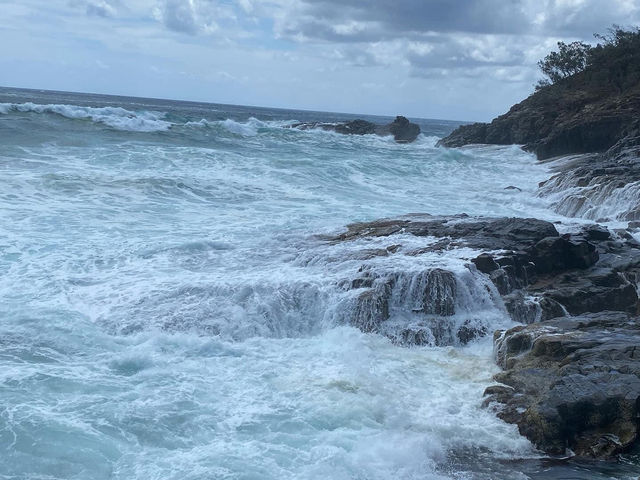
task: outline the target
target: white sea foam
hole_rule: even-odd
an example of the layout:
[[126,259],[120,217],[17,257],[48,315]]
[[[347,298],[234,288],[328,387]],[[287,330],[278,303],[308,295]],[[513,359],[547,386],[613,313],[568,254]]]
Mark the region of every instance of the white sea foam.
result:
[[[516,147],[440,149],[428,135],[408,146],[375,136],[353,137],[278,129],[287,121],[221,121],[189,114],[191,106],[170,115],[183,120],[159,140],[100,129],[90,132],[71,121],[64,137],[51,142],[45,116],[30,124],[30,137],[17,146],[15,136],[0,136],[0,202],[4,219],[0,224],[0,378],[5,406],[0,410],[0,472],[8,478],[171,479],[238,479],[507,480],[524,478],[516,459],[536,457],[530,444],[481,405],[483,391],[496,371],[490,337],[462,346],[401,348],[383,335],[363,333],[349,325],[353,297],[363,291],[345,286],[366,272],[397,278],[390,304],[391,322],[413,321],[420,316],[418,294],[427,271],[438,267],[452,272],[456,280],[454,323],[474,319],[491,329],[511,324],[490,285],[466,265],[479,252],[469,249],[413,254],[436,240],[405,235],[332,243],[313,236],[341,232],[346,223],[415,212],[536,216],[558,219],[535,194],[537,182],[547,177],[546,169]],[[127,109],[72,107],[51,113],[107,123],[140,119],[167,121]],[[374,255],[392,244],[399,245],[393,255]],[[1,104],[0,111],[23,112],[12,104]],[[476,469],[470,459],[483,460],[483,469]],[[523,191],[503,189],[512,184]]]
[[14,112],[46,114],[44,113],[55,114],[72,119],[85,119],[104,124],[116,129],[143,132],[163,131],[169,129],[172,124],[162,119],[166,114],[158,112],[146,111],[135,112],[119,107],[90,107],[74,105],[54,104],[48,104],[44,105],[27,102],[28,103],[6,103],[0,104],[0,114],[7,114]]

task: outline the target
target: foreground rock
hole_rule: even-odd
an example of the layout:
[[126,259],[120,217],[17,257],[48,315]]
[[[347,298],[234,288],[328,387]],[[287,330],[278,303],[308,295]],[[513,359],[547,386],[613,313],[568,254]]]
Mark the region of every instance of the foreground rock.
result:
[[[379,251],[379,255],[420,255],[469,247],[483,252],[468,261],[468,274],[483,276],[486,284],[474,276],[478,296],[489,285],[501,296],[504,307],[513,320],[527,324],[495,335],[498,362],[506,370],[495,377],[500,384],[487,389],[487,405],[493,406],[504,420],[518,425],[521,432],[542,450],[554,454],[574,453],[585,456],[607,458],[638,444],[638,420],[640,413],[640,244],[626,231],[612,232],[597,224],[584,226],[569,234],[560,235],[553,224],[536,219],[471,217],[466,215],[448,216],[413,215],[404,217],[350,225],[345,233],[325,239],[331,242],[346,242],[369,238],[388,238],[389,245]],[[488,326],[473,320],[455,321],[461,280],[459,275],[440,268],[428,270],[408,281],[400,275],[380,275],[363,267],[361,275],[345,287],[360,291],[351,323],[365,331],[385,334],[402,344],[460,345],[489,333]],[[390,313],[394,293],[410,300],[406,307],[418,316],[419,320],[394,325]],[[399,235],[425,237],[424,248],[403,249]],[[404,283],[412,288],[397,289]]]
[[405,117],[401,116],[397,116],[394,121],[386,125],[379,125],[365,120],[357,119],[352,121],[340,123],[323,123],[319,122],[301,123],[294,124],[289,127],[303,130],[316,129],[320,128],[327,131],[331,131],[342,134],[353,135],[361,135],[374,134],[382,136],[393,136],[396,142],[401,143],[410,143],[416,140],[421,131],[419,125],[411,122]]
[[326,240],[338,242],[370,237],[390,237],[390,246],[398,243],[392,236],[399,233],[440,239],[406,254],[414,255],[466,247],[487,251],[471,260],[477,270],[488,277],[502,296],[506,309],[515,321],[526,323],[569,315],[611,310],[640,315],[640,306],[637,288],[640,278],[640,244],[625,231],[613,233],[598,225],[586,226],[572,234],[560,235],[552,223],[532,218],[501,218],[471,217],[466,215],[448,216],[434,216],[423,214],[349,225],[347,231]]
[[541,449],[552,454],[564,455],[571,451],[580,456],[607,458],[631,448],[638,440],[640,409],[640,318],[617,312],[605,312],[557,319],[514,328],[506,332],[496,332],[497,362],[506,370],[495,377],[500,384],[486,390],[486,404],[497,407],[498,416],[508,422],[517,424],[521,433]]

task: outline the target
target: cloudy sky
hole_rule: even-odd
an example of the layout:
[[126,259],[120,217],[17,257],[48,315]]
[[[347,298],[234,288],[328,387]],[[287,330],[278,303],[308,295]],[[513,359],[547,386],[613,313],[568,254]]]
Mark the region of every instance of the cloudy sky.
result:
[[640,0],[0,0],[0,85],[104,93],[319,110],[465,120],[488,120],[531,92],[538,77],[536,63],[560,40],[593,40],[593,32],[604,32],[611,24],[636,25],[640,22]]

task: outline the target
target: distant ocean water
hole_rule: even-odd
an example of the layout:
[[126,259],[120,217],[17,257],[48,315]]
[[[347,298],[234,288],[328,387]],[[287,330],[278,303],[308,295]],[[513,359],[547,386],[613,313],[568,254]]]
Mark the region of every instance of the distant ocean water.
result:
[[[0,97],[0,479],[297,479],[588,479],[637,478],[635,465],[561,463],[546,459],[510,426],[480,407],[483,391],[499,368],[494,365],[490,337],[465,346],[400,348],[384,336],[363,333],[348,325],[352,296],[339,285],[355,277],[362,264],[351,251],[377,243],[328,245],[317,235],[341,232],[348,223],[411,213],[505,215],[560,219],[536,193],[537,184],[551,175],[533,156],[515,147],[435,148],[436,141],[457,126],[456,122],[416,119],[424,132],[414,144],[398,145],[391,138],[344,136],[319,130],[301,131],[285,127],[297,121],[341,121],[360,118],[386,124],[391,118],[3,88]],[[377,259],[376,267],[411,274],[426,262],[463,272],[460,259],[435,254],[431,258]],[[500,305],[470,302],[466,308],[493,328],[512,324]]]

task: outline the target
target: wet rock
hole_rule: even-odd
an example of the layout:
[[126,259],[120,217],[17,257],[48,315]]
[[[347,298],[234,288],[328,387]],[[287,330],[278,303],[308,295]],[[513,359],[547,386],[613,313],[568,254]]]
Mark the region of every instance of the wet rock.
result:
[[504,296],[503,297],[504,305],[512,320],[521,323],[530,324],[538,320],[540,316],[541,309],[538,303],[531,298],[527,298],[521,290],[520,290]]
[[376,131],[376,126],[374,123],[359,119],[341,124],[335,124],[335,132],[343,134],[358,135],[374,134]]
[[[637,284],[640,279],[640,244],[625,230],[612,233],[597,225],[590,225],[572,234],[559,235],[553,224],[532,219],[487,218],[462,215],[447,217],[424,215],[413,215],[392,220],[385,220],[351,225],[346,232],[329,240],[335,242],[368,237],[391,236],[398,233],[438,238],[437,243],[429,239],[426,247],[406,254],[417,255],[464,246],[469,246],[501,253],[484,253],[471,260],[478,271],[486,274],[503,298],[508,312],[512,318],[523,323],[591,312],[609,311],[640,312],[640,303]],[[456,291],[455,280],[450,272],[433,270],[415,283],[409,296],[422,299],[411,308],[416,313],[446,316],[453,315]]]
[[477,269],[482,272],[487,274],[492,272],[500,268],[500,265],[496,262],[492,256],[486,253],[483,253],[471,261],[476,265]]
[[456,335],[460,344],[464,345],[478,338],[485,337],[488,333],[488,329],[485,325],[474,324],[468,320],[457,330]]
[[537,273],[547,273],[566,270],[574,268],[585,269],[595,264],[600,257],[594,245],[586,241],[572,241],[564,237],[548,237],[538,242],[532,249],[531,254]]
[[401,143],[409,143],[415,141],[420,133],[420,127],[416,124],[412,123],[405,117],[401,116],[397,116],[393,122],[386,127],[393,136],[396,142]]
[[351,322],[354,326],[365,332],[378,332],[381,324],[389,318],[389,304],[392,287],[391,283],[378,280],[375,286],[363,292],[357,297],[354,315]]
[[638,309],[638,295],[636,286],[626,282],[618,287],[605,287],[590,285],[586,285],[582,288],[576,287],[557,288],[547,293],[549,297],[564,307],[571,315],[578,315],[587,312],[599,312],[607,310],[612,310],[632,313],[636,313]]
[[288,128],[294,128],[302,130],[317,129],[325,130],[347,135],[363,135],[374,134],[382,136],[393,136],[396,142],[401,143],[409,143],[415,141],[421,132],[419,125],[411,122],[405,117],[401,116],[397,116],[392,123],[384,125],[380,125],[361,119],[346,122],[334,123],[310,122],[293,124]]
[[417,280],[421,283],[418,288],[422,288],[422,304],[420,309],[414,311],[433,315],[448,316],[455,314],[455,302],[457,290],[457,284],[455,276],[452,272],[438,268],[429,271],[426,275],[423,280]]
[[566,310],[560,303],[553,299],[547,296],[538,299],[538,305],[540,309],[540,321],[544,321],[549,320],[554,318],[566,316],[568,312]]
[[467,215],[441,216],[433,216],[426,214],[414,214],[392,219],[385,219],[369,222],[352,224],[347,226],[347,231],[330,239],[334,241],[343,241],[359,238],[388,236],[398,233],[405,233],[417,236],[434,237],[446,239],[446,243],[441,244],[440,248],[452,247],[458,245],[466,245],[474,248],[496,250],[505,249],[523,251],[531,247],[541,240],[547,237],[560,236],[552,223],[532,218],[509,218],[471,217]]
[[490,279],[496,287],[499,293],[504,296],[510,293],[514,290],[508,274],[508,272],[501,268],[490,273]]
[[587,240],[603,241],[609,239],[611,236],[611,232],[607,228],[600,225],[594,224],[583,228],[581,233],[585,236]]
[[494,377],[503,386],[487,388],[485,405],[502,404],[497,411],[499,416],[509,422],[517,424],[521,432],[544,451],[555,454],[565,454],[568,448],[580,456],[606,458],[623,451],[638,441],[638,418],[640,411],[640,319],[620,312],[604,312],[575,317],[566,317],[512,329],[496,337],[496,350],[499,364],[507,369]]

